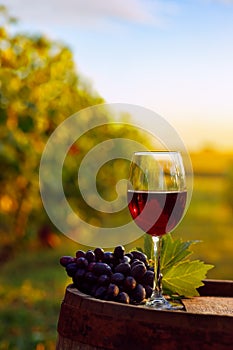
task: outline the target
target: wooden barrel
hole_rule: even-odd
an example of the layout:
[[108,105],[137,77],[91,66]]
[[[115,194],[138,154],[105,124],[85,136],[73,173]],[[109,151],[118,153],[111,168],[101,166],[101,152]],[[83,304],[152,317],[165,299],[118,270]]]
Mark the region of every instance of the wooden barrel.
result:
[[[156,349],[165,350],[197,350],[228,350],[232,348],[233,342],[233,310],[220,312],[199,312],[200,306],[196,312],[182,311],[159,311],[150,309],[143,306],[126,305],[113,302],[98,300],[80,292],[70,284],[66,290],[64,301],[62,302],[58,324],[58,331],[57,350],[134,350],[152,350]],[[211,303],[221,300],[226,306],[232,305],[233,289],[233,281],[213,281],[207,280],[204,287],[200,287],[200,292],[203,297],[194,300],[205,301],[206,295],[212,298]],[[215,298],[216,295],[222,298]]]

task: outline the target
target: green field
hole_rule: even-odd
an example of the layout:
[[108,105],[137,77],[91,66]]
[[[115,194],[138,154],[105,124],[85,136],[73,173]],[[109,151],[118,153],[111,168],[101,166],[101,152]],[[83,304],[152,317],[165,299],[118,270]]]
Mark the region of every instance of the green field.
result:
[[58,260],[63,251],[67,251],[67,247],[63,246],[56,250],[41,250],[22,251],[10,261],[1,269],[0,286],[0,349],[29,350],[35,349],[40,350],[46,349],[50,350],[54,350],[55,346],[56,332],[56,325],[59,312],[59,308],[64,292],[65,286],[68,282],[65,274],[63,270],[59,265]]
[[226,182],[225,178],[220,176],[216,177],[199,177],[195,177],[193,194],[190,206],[182,222],[173,233],[173,237],[182,237],[183,240],[191,240],[196,239],[202,241],[194,246],[193,245],[194,258],[198,258],[208,263],[215,265],[213,269],[209,271],[208,278],[225,279],[232,279],[233,277],[232,259],[233,251],[233,214],[232,210],[225,201],[224,192],[226,188]]
[[[55,348],[56,334],[56,328],[59,312],[60,304],[64,294],[65,287],[69,282],[64,270],[59,264],[60,255],[74,254],[79,246],[62,236],[60,245],[55,249],[47,249],[27,246],[19,248],[9,261],[1,266],[0,285],[0,350],[42,350],[46,349],[51,350]],[[232,210],[225,201],[226,178],[220,174],[219,176],[195,176],[193,196],[190,206],[182,222],[173,233],[173,237],[180,237],[184,240],[198,240],[203,241],[193,246],[194,253],[192,258],[198,258],[207,263],[215,265],[213,269],[209,271],[208,278],[223,279],[233,279],[232,263],[233,243],[233,219]]]

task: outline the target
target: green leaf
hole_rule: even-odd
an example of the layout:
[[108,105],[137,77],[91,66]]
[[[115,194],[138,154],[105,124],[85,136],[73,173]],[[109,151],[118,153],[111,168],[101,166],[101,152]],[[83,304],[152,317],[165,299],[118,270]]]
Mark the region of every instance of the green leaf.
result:
[[[162,248],[160,258],[161,268],[161,272],[163,275],[163,288],[165,293],[170,295],[175,294],[186,297],[197,296],[199,295],[197,288],[203,285],[202,281],[206,278],[206,274],[208,270],[214,267],[213,265],[208,265],[199,260],[191,261],[187,258],[193,253],[189,249],[191,245],[201,241],[195,240],[184,242],[180,239],[173,239],[171,234],[165,234],[162,239]],[[146,234],[144,237],[144,247],[143,252],[147,255],[148,259],[154,260],[153,251],[153,241],[151,236]],[[139,250],[143,250],[138,248],[137,248]]]
[[203,262],[198,260],[190,261],[186,260],[175,265],[166,270],[163,276],[163,288],[165,293],[172,294],[178,294],[186,297],[199,296],[199,292],[195,289],[203,285],[202,280],[205,279],[207,271],[213,267],[213,265],[208,265]]
[[171,268],[176,264],[185,259],[192,254],[192,252],[188,250],[191,245],[199,242],[200,241],[196,240],[184,242],[180,239],[176,239],[174,240],[171,235],[172,234],[166,234],[163,238],[162,244],[162,248],[160,260],[161,264],[161,270],[164,275],[168,269],[169,270]]

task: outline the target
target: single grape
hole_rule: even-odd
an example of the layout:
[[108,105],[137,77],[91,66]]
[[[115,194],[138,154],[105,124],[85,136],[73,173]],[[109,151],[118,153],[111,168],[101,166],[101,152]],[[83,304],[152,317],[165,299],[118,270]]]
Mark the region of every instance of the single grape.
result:
[[117,272],[113,274],[111,278],[111,282],[119,286],[122,285],[123,285],[123,284],[125,277],[122,273]]
[[62,256],[60,259],[60,264],[64,267],[65,267],[70,263],[74,262],[76,260],[71,256]]
[[153,287],[154,281],[154,272],[149,270],[147,270],[142,279],[142,284],[144,285],[148,285],[152,287]]
[[146,298],[150,298],[152,294],[153,290],[153,289],[150,285],[146,285],[144,286],[146,293]]
[[106,296],[107,294],[108,299],[115,298],[119,293],[119,288],[116,284],[112,283],[110,283],[107,289]]
[[130,292],[131,291],[135,288],[137,283],[135,279],[133,279],[135,278],[131,276],[127,276],[125,279],[124,283],[124,287],[126,291]]
[[97,276],[92,273],[94,272],[89,271],[87,273],[86,271],[84,278],[85,276],[85,281],[89,283],[91,285],[95,284],[97,282],[98,278]]
[[131,267],[129,263],[121,263],[115,267],[115,272],[119,272],[126,276],[130,274],[131,270]]
[[73,275],[73,279],[74,285],[75,283],[78,287],[79,285],[84,279],[84,275],[85,277],[86,270],[82,268],[78,268],[74,276]]
[[123,256],[127,256],[130,260],[130,261],[133,260],[133,254],[131,253],[127,253]]
[[90,263],[89,263],[87,267],[87,271],[88,271],[92,272],[94,267],[96,263],[97,262],[92,262]]
[[104,250],[101,248],[96,248],[94,251],[96,261],[102,261],[104,257]]
[[94,295],[96,297],[94,298],[103,299],[105,297],[107,290],[108,289],[104,286],[101,286],[97,288]]
[[95,254],[93,250],[88,250],[85,255],[85,257],[89,263],[96,261],[95,260]]
[[76,253],[76,258],[85,257],[85,253],[86,254],[83,250],[78,250]]
[[135,278],[137,282],[140,282],[142,279],[147,270],[145,264],[139,264],[135,266],[131,269],[131,275]]
[[131,298],[133,303],[137,303],[137,304],[142,302],[146,297],[146,293],[145,289],[141,284],[137,284],[137,285],[134,290],[133,290],[131,294]]
[[120,292],[117,296],[116,301],[121,303],[128,304],[130,303],[130,299],[128,294],[125,292]]
[[97,282],[99,285],[105,285],[105,286],[109,284],[110,282],[110,277],[108,275],[104,274],[102,275],[101,275],[98,277]]
[[131,261],[131,258],[129,256],[125,255],[124,255],[122,259],[119,259],[119,263],[129,263],[130,265]]
[[67,263],[66,270],[67,274],[69,277],[73,277],[75,274],[77,270],[77,264],[75,263],[69,263],[68,265]]
[[108,264],[113,263],[114,259],[113,253],[111,252],[104,252],[104,254],[103,261]]
[[134,259],[136,259],[140,260],[146,264],[147,264],[147,260],[148,260],[147,256],[143,253],[139,251],[131,251],[131,255],[132,254]]
[[112,272],[111,268],[108,264],[99,262],[97,262],[93,267],[92,271],[94,271],[92,272],[98,276],[105,274],[109,275],[108,276],[112,274]]
[[87,268],[88,264],[87,258],[86,260],[84,257],[80,257],[76,259],[76,263],[79,268]]
[[121,245],[120,245],[116,247],[115,248],[113,254],[116,258],[121,259],[123,259],[124,253],[125,252],[125,248]]
[[131,262],[131,268],[132,268],[137,265],[140,264],[145,264],[143,262],[138,259],[133,259]]

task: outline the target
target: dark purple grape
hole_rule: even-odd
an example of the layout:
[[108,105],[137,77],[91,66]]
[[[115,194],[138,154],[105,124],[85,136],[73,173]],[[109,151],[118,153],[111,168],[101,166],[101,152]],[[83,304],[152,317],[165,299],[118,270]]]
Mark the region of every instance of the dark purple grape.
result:
[[143,262],[138,259],[133,259],[133,261],[131,261],[131,268],[132,268],[137,265],[140,264],[145,264]]
[[91,289],[90,294],[91,296],[95,297],[96,290],[100,287],[98,286],[100,285],[94,284]]
[[112,267],[113,271],[114,270],[116,266],[120,264],[121,263],[120,259],[119,259],[114,256],[113,255],[113,259],[111,263],[108,264]]
[[95,248],[94,252],[96,261],[102,261],[104,257],[104,250],[101,248]]
[[128,304],[130,303],[130,300],[129,295],[125,292],[120,292],[117,296],[117,297],[116,301],[121,303]]
[[85,277],[86,270],[82,268],[81,268],[77,269],[77,270],[74,276],[73,277],[73,282],[77,285],[79,285],[84,279],[84,275]]
[[121,263],[115,267],[115,272],[119,272],[126,276],[130,274],[131,270],[131,267],[129,263]]
[[95,260],[95,254],[93,250],[88,250],[86,253],[85,257],[89,263],[96,261]]
[[154,281],[154,272],[149,270],[147,270],[142,279],[142,284],[144,285],[148,285],[152,287],[153,287]]
[[123,259],[124,253],[125,252],[125,248],[121,245],[120,245],[116,247],[115,248],[113,254],[116,258],[121,259]]
[[146,293],[146,298],[150,298],[152,294],[153,290],[153,288],[151,286],[147,285],[144,286]]
[[127,256],[130,260],[130,261],[133,260],[133,254],[131,253],[127,253],[123,256]]
[[105,285],[105,286],[109,284],[110,282],[110,277],[108,275],[104,274],[102,275],[100,275],[97,281],[98,284],[101,285]]
[[90,263],[89,263],[87,267],[87,271],[88,271],[92,272],[94,267],[96,263],[97,262],[92,262]]
[[134,259],[137,259],[145,263],[146,264],[147,264],[147,260],[148,260],[147,256],[143,253],[139,251],[131,251],[131,255],[132,254]]
[[97,288],[94,295],[96,297],[94,298],[103,299],[105,297],[107,290],[108,289],[104,286],[101,286]]
[[84,258],[84,257],[80,257],[76,259],[76,263],[78,267],[78,268],[82,268],[86,269],[88,265],[88,263],[87,259]]
[[65,267],[70,263],[74,262],[76,260],[71,256],[62,256],[60,259],[60,264],[64,267]]
[[93,286],[88,282],[84,280],[85,281],[83,281],[78,285],[78,289],[82,292],[90,295],[91,293],[92,288]]
[[109,300],[110,299],[115,298],[119,293],[119,289],[117,285],[112,283],[110,283],[107,289],[107,293],[106,294]]
[[97,262],[93,267],[92,271],[94,271],[92,272],[98,276],[105,274],[109,276],[110,274],[111,276],[112,272],[111,268],[108,264],[100,262]]
[[133,290],[136,286],[137,283],[135,279],[133,278],[135,277],[129,276],[128,275],[125,279],[124,283],[124,287],[127,292],[129,292]]
[[86,254],[83,250],[78,250],[76,253],[76,258],[85,257],[85,253]]
[[73,277],[75,274],[77,270],[77,264],[75,263],[69,263],[68,265],[67,263],[66,270],[67,274],[69,277]]
[[137,284],[137,285],[134,290],[133,290],[131,294],[131,298],[133,303],[137,303],[137,304],[142,302],[146,297],[146,293],[145,289],[141,284]]
[[124,255],[122,259],[119,259],[119,262],[122,263],[129,263],[130,265],[131,261],[131,260],[129,256],[125,255]]
[[113,253],[111,252],[104,252],[104,254],[103,261],[108,264],[113,263],[114,259]]
[[92,285],[96,283],[98,279],[99,278],[90,271],[89,271],[85,273],[85,281]]
[[123,284],[125,277],[122,273],[117,272],[113,274],[111,278],[111,282],[119,286],[122,285],[123,285]]
[[135,266],[131,269],[131,275],[135,278],[137,282],[140,282],[142,279],[147,270],[145,264],[139,264]]
[[116,265],[113,263],[109,263],[106,265],[110,266],[111,270],[114,271],[114,269],[117,264]]

